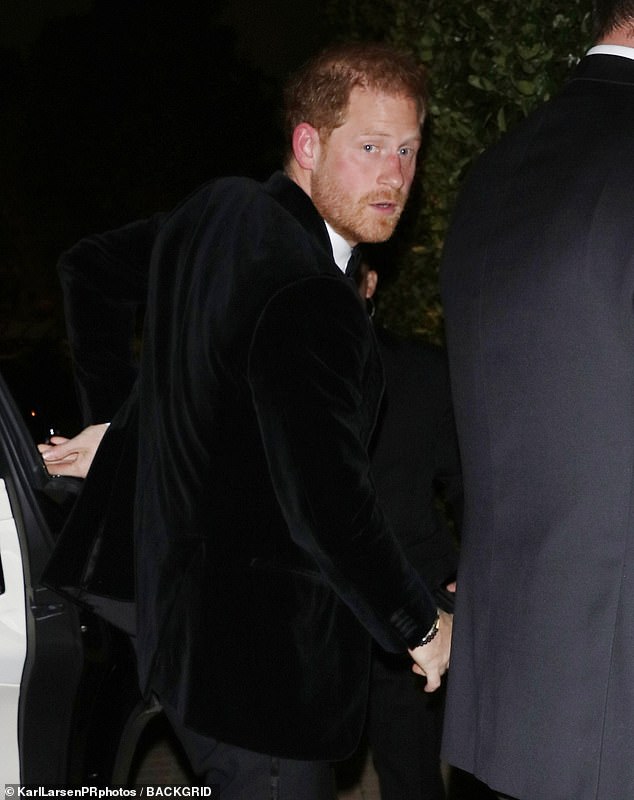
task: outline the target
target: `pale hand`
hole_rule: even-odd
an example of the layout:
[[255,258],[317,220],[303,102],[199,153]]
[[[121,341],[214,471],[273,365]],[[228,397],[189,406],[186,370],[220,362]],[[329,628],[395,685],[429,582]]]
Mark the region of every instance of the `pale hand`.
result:
[[427,680],[425,688],[425,692],[433,692],[441,686],[441,677],[447,670],[449,666],[453,620],[453,616],[439,609],[439,625],[438,632],[434,638],[425,645],[417,647],[409,652],[415,663],[412,668],[417,674],[425,676]]
[[108,427],[109,423],[90,425],[74,437],[69,439],[61,436],[52,436],[49,443],[39,444],[38,448],[48,472],[52,475],[62,475],[83,478],[87,475],[95,454]]

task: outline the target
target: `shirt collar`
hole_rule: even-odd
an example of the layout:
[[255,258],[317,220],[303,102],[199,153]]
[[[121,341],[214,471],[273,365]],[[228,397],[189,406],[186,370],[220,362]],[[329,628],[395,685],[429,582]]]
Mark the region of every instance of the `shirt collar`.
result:
[[324,221],[330,240],[332,248],[334,261],[344,274],[351,254],[352,249],[348,242],[330,226],[328,222]]
[[613,55],[628,58],[634,60],[634,47],[623,46],[621,45],[601,44],[592,47],[587,53],[586,55]]

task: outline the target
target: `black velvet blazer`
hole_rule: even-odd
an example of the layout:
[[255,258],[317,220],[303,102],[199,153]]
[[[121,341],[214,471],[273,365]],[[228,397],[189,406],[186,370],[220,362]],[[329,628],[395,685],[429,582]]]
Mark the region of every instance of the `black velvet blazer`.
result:
[[[367,446],[376,418],[383,382],[375,338],[354,286],[334,264],[326,227],[307,196],[283,174],[277,174],[265,185],[242,179],[224,179],[205,186],[172,213],[82,242],[61,260],[70,324],[88,416],[99,406],[93,390],[104,378],[102,363],[112,362],[129,381],[127,345],[134,303],[150,278],[139,381],[138,470],[135,509],[137,636],[141,684],[173,706],[192,729],[238,745],[287,757],[335,759],[346,756],[356,745],[364,719],[371,634],[387,650],[403,651],[431,626],[436,606],[416,571],[408,564],[378,505],[369,470]],[[93,346],[86,321],[97,314],[103,325]],[[109,312],[122,332],[115,337],[107,334]]]

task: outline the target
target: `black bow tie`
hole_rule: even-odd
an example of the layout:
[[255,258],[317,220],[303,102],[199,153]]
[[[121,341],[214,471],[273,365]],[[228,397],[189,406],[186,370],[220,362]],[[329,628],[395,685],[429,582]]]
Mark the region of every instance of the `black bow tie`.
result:
[[346,267],[345,271],[345,275],[354,279],[361,262],[361,249],[359,246],[355,246],[352,250],[348,261]]

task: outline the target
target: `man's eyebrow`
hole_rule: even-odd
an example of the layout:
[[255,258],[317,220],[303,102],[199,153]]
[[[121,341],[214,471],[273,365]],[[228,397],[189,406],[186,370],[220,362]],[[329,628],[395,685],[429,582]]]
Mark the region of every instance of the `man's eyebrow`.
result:
[[[377,129],[378,130],[370,130],[363,132],[363,131],[358,134],[358,137],[361,138],[371,136],[371,137],[394,138],[394,135],[391,133]],[[406,137],[403,141],[403,143],[414,142],[422,142],[422,135],[418,134],[412,134],[412,136]]]

